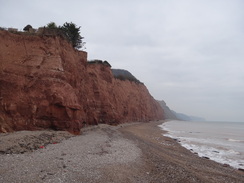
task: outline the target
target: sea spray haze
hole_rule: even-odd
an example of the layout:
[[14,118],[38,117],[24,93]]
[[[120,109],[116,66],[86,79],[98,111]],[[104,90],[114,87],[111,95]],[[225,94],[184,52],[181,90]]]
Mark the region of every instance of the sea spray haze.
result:
[[244,122],[202,122],[182,121],[178,121],[174,120],[162,124],[160,127],[164,130],[169,131],[164,135],[169,137],[178,139],[178,140],[182,146],[192,151],[197,153],[201,157],[207,157],[211,159],[220,163],[227,164],[233,167],[238,168],[244,168]]

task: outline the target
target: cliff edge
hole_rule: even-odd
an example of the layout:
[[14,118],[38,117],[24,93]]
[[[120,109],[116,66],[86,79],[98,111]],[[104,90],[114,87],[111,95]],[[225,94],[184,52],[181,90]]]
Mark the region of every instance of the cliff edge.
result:
[[72,46],[65,40],[57,36],[43,36],[15,34],[5,31],[0,31],[0,128],[0,132],[8,132],[22,130],[36,130],[49,128],[57,130],[66,130],[75,134],[79,134],[81,128],[87,125],[94,125],[99,123],[116,124],[132,121],[146,121],[164,119],[163,111],[159,105],[149,93],[147,89],[143,84],[132,82],[127,80],[123,81],[114,78],[109,64],[88,64],[86,52],[74,50]]

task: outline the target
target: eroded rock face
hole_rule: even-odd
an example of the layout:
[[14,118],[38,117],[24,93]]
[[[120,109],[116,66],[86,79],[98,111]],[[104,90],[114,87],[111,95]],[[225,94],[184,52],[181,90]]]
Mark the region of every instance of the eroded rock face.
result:
[[98,64],[87,64],[87,52],[74,50],[70,44],[58,37],[45,37],[29,35],[22,35],[14,34],[4,31],[0,31],[0,128],[0,132],[6,132],[20,130],[36,130],[46,128],[50,128],[60,130],[66,130],[78,134],[84,125],[91,125],[101,123],[115,124],[123,122],[134,121],[143,121],[163,119],[163,111],[156,101],[152,98],[145,86],[128,81],[121,81],[114,78],[108,65]]

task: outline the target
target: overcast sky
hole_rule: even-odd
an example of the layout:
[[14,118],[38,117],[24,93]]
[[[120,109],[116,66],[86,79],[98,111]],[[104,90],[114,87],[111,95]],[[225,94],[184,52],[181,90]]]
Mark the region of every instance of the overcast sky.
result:
[[244,10],[244,0],[125,0],[121,1],[117,0],[45,0],[0,0],[0,27],[12,27],[22,29],[29,23],[35,28],[45,25],[52,21],[59,25],[72,21],[81,27],[81,34],[85,37],[86,49],[89,59],[96,59],[107,60],[115,68],[125,69],[129,71],[146,85],[152,96],[156,99],[165,101],[171,109],[190,115],[200,116],[209,120],[244,121]]

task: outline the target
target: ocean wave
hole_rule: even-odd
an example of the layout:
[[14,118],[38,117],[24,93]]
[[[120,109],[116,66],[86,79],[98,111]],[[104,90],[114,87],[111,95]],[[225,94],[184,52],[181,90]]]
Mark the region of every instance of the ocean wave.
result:
[[[213,124],[212,126],[208,124],[205,127],[203,123],[200,127],[188,128],[190,127],[182,124],[185,122],[181,122],[178,124],[183,126],[180,129],[178,125],[172,125],[169,123],[165,123],[159,126],[163,129],[167,131],[167,133],[163,135],[177,140],[182,146],[191,151],[198,154],[199,157],[205,157],[220,163],[224,164],[228,164],[235,168],[243,168],[244,163],[243,154],[244,156],[243,145],[244,141],[243,138],[243,134],[240,134],[238,130],[233,132],[233,128],[229,128],[231,131],[218,131],[220,125]],[[192,125],[196,125],[193,122]]]
[[226,139],[229,141],[234,142],[244,142],[244,140],[240,140],[234,139],[228,138],[230,139]]

